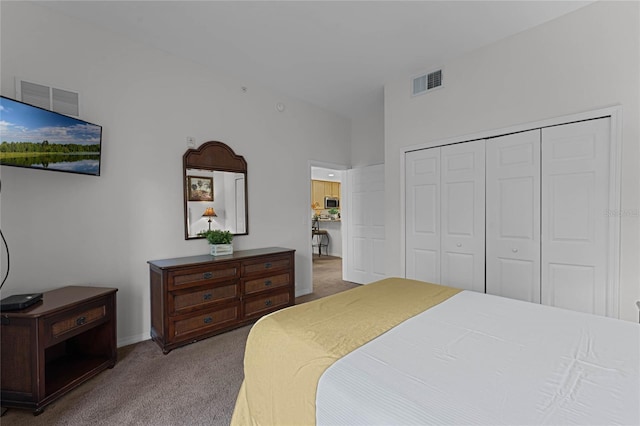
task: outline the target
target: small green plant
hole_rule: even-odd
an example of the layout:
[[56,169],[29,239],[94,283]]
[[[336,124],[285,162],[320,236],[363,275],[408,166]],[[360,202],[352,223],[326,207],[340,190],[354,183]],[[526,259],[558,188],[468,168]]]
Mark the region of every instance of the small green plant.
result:
[[233,235],[230,231],[214,230],[209,230],[205,231],[201,231],[198,235],[206,238],[209,244],[231,244],[233,239]]
[[332,208],[328,210],[328,213],[332,215],[335,215],[339,213],[339,210],[336,208]]

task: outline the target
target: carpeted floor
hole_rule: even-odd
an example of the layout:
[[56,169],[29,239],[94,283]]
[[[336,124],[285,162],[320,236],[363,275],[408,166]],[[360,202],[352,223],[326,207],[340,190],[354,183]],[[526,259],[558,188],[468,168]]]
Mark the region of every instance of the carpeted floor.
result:
[[[114,368],[103,372],[47,407],[42,415],[34,417],[28,410],[10,409],[0,420],[1,426],[106,425],[152,425],[156,426],[183,425],[229,425],[238,391],[243,378],[243,359],[245,342],[251,326],[241,328],[177,349],[164,356],[156,344],[149,340],[118,349],[118,362]],[[341,281],[341,258],[323,256],[314,258],[314,293],[296,299],[297,304],[302,303],[355,287],[357,284]]]

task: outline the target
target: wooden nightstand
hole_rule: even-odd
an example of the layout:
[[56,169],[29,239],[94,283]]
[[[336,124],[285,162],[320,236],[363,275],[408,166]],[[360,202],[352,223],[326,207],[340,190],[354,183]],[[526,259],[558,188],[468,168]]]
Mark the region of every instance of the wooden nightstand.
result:
[[41,413],[45,406],[105,369],[114,367],[116,360],[116,288],[82,287],[70,286],[43,293],[43,301],[23,310],[0,313],[1,362],[0,381],[1,386],[0,405],[5,407],[31,408],[36,416]]

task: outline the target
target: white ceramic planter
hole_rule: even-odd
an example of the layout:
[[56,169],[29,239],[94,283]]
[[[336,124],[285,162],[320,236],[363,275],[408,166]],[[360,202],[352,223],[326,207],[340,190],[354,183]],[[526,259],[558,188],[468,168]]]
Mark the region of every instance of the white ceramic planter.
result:
[[226,255],[234,253],[233,252],[233,248],[232,244],[211,244],[210,247],[210,254],[214,256]]

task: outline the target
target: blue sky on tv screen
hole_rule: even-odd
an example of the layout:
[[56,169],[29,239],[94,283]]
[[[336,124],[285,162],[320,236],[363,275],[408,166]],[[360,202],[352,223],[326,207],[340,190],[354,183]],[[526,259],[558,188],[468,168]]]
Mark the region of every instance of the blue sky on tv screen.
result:
[[84,145],[99,144],[101,136],[101,127],[87,122],[28,105],[5,98],[0,98],[0,142],[25,142],[42,143],[45,139],[51,144],[75,144]]

